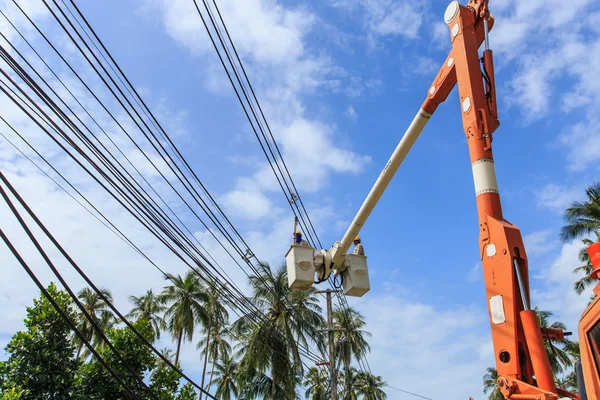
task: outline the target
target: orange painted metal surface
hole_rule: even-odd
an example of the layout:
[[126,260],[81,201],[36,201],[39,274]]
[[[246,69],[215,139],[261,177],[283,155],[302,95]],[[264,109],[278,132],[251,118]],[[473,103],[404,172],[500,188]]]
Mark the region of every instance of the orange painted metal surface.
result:
[[[520,231],[517,227],[504,219],[495,174],[492,149],[493,133],[499,127],[492,51],[486,49],[480,59],[478,49],[484,41],[484,19],[491,30],[494,21],[487,8],[488,0],[471,0],[467,7],[453,4],[447,9],[447,22],[452,42],[452,49],[430,88],[422,109],[432,114],[440,103],[444,102],[453,88],[457,83],[464,130],[467,139],[475,184],[480,233],[479,246],[487,295],[493,344],[501,391],[507,399],[538,400],[555,400],[559,398],[543,341],[542,333],[534,311],[529,311],[529,281],[527,259]],[[561,390],[561,394],[577,400],[577,396]]]
[[536,376],[537,386],[542,389],[550,392],[557,393],[556,386],[545,347],[543,346],[538,346],[538,343],[543,343],[542,333],[539,324],[535,311],[532,310],[520,311],[521,320],[526,339],[529,345],[530,355],[532,362],[534,371],[536,371]]
[[[600,283],[594,288],[595,298],[588,306],[584,312],[579,322],[579,331],[580,353],[586,390],[589,400],[596,399],[600,399],[600,298]],[[600,243],[593,243],[587,250],[591,262],[594,269],[591,275],[598,280],[598,271],[600,268]]]
[[598,342],[594,341],[591,334],[593,329],[597,327],[600,316],[600,296],[596,296],[594,300],[588,307],[583,314],[579,323],[579,331],[580,353],[582,364],[583,374],[586,388],[586,392],[589,400],[596,399],[600,399],[600,374],[598,368],[600,364]]
[[594,268],[592,274],[591,272],[591,277],[595,279],[600,279],[600,242],[592,244],[588,247],[587,251],[591,262]]

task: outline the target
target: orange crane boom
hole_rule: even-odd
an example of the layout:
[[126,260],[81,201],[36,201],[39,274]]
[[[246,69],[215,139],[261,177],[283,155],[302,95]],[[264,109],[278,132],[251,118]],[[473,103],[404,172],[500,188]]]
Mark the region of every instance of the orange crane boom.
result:
[[[530,309],[527,259],[520,230],[504,219],[496,177],[492,149],[493,133],[499,126],[492,52],[489,48],[488,33],[494,23],[489,11],[487,0],[471,0],[466,7],[453,0],[447,8],[444,18],[449,27],[452,44],[452,49],[429,91],[428,97],[421,108],[431,115],[457,83],[464,131],[467,139],[472,167],[479,221],[479,245],[490,318],[490,322],[500,389],[506,398],[523,400],[554,399],[564,396],[575,399],[580,397],[557,388],[543,341],[542,333],[535,311]],[[478,51],[483,40],[485,49],[481,58]],[[546,332],[559,337],[564,332]]]
[[[535,311],[531,309],[527,258],[520,230],[504,218],[496,176],[492,149],[493,135],[499,125],[493,58],[488,35],[495,21],[488,8],[488,0],[470,0],[466,7],[453,0],[445,11],[444,19],[449,29],[452,48],[429,89],[427,97],[373,186],[341,241],[335,243],[330,250],[317,250],[292,245],[286,256],[289,284],[291,288],[305,289],[328,278],[332,270],[341,275],[345,294],[352,296],[362,296],[370,290],[366,257],[346,254],[351,242],[363,226],[419,135],[438,107],[457,84],[464,130],[469,148],[475,191],[479,225],[479,247],[482,264],[499,387],[505,398],[515,400],[552,400],[565,399],[600,400],[600,283],[594,290],[596,297],[584,313],[579,325],[579,335],[581,350],[581,366],[577,370],[581,396],[557,387],[543,340],[562,340],[568,333],[558,329],[541,328]],[[594,266],[593,279],[600,279],[600,242],[587,249]],[[481,44],[485,44],[482,57],[478,54]],[[315,273],[321,278],[313,283]]]

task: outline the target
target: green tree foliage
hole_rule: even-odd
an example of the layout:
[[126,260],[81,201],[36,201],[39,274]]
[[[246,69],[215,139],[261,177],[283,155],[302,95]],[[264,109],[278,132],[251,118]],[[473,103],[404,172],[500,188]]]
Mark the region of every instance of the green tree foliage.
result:
[[[210,284],[211,290],[207,291],[208,299],[206,303],[206,309],[208,316],[207,325],[203,328],[204,337],[197,345],[197,349],[201,350],[201,354],[204,354],[204,364],[201,385],[204,387],[207,365],[209,358],[214,370],[214,366],[218,358],[228,355],[231,351],[231,346],[228,340],[228,326],[229,314],[225,305],[226,304],[217,283]],[[213,372],[211,371],[208,387],[212,386]]]
[[[249,277],[253,293],[252,302],[264,313],[260,314],[253,311],[243,316],[234,323],[232,328],[236,335],[245,337],[245,344],[242,350],[242,359],[240,365],[240,372],[249,386],[243,389],[249,391],[247,396],[263,398],[286,399],[295,397],[296,381],[303,371],[300,354],[299,343],[306,344],[323,336],[319,334],[319,330],[324,324],[314,287],[306,291],[293,291],[288,288],[286,265],[283,265],[273,273],[268,264],[260,264],[258,268],[259,275]],[[266,375],[267,370],[271,373],[271,377]]]
[[596,182],[586,189],[587,200],[582,202],[575,202],[565,211],[564,216],[566,223],[561,230],[561,238],[564,242],[568,242],[572,240],[583,236],[592,234],[596,235],[600,233],[600,182]]
[[[156,361],[150,348],[128,327],[113,329],[107,332],[108,339],[126,363],[136,375],[131,374],[110,348],[104,348],[101,352],[101,356],[112,370],[121,378],[125,385],[143,399],[148,398],[148,394],[135,378],[141,379],[155,367]],[[84,398],[92,400],[128,398],[128,393],[97,360],[93,359],[83,367],[83,386],[82,391]],[[149,341],[153,342],[154,334],[153,328],[147,320],[139,320],[132,325]]]
[[153,293],[152,289],[149,289],[142,297],[130,296],[129,300],[134,305],[127,316],[136,320],[140,319],[144,319],[150,322],[154,330],[156,339],[160,339],[161,330],[165,330],[167,327],[162,315],[167,309],[160,297]]
[[358,373],[358,380],[357,384],[358,388],[358,394],[362,396],[362,400],[383,400],[387,399],[387,395],[382,388],[388,385],[383,380],[381,376],[377,376],[372,374],[368,372],[363,372]]
[[[334,329],[337,329],[334,333],[335,352],[337,361],[336,369],[340,368],[340,362],[344,367],[344,376],[349,379],[352,375],[349,371],[353,357],[357,359],[363,358],[370,349],[366,338],[372,335],[365,330],[366,323],[363,316],[355,309],[349,307],[344,309],[340,308],[336,308],[332,313]],[[350,385],[349,381],[344,383],[346,386]]]
[[228,355],[224,355],[218,362],[216,362],[213,368],[215,378],[214,383],[216,387],[216,397],[222,400],[230,400],[238,398],[240,392],[238,384],[238,364],[232,356]]
[[156,366],[152,371],[150,375],[150,389],[157,395],[160,400],[173,400],[177,399],[176,395],[179,384],[179,380],[180,376],[179,373],[172,369],[162,360],[157,360]]
[[[325,350],[326,345],[322,331],[325,326],[315,289],[294,292],[288,288],[286,266],[282,266],[274,271],[265,264],[259,266],[259,275],[250,277],[251,300],[259,311],[253,310],[230,325],[227,304],[216,283],[208,288],[202,285],[194,272],[182,276],[168,276],[174,284],[166,286],[158,297],[150,290],[140,297],[130,296],[132,308],[128,314],[136,329],[151,344],[158,339],[161,329],[169,330],[176,342],[176,352],[166,349],[161,352],[178,366],[182,341],[191,340],[194,333],[199,331],[204,335],[196,346],[206,366],[211,365],[210,371],[204,373],[208,381],[205,387],[222,400],[236,399],[293,400],[305,397],[314,400],[327,399],[330,382],[327,370],[313,368],[303,371],[302,347],[310,347]],[[6,349],[10,356],[8,361],[0,363],[0,400],[68,398],[78,400],[130,399],[130,390],[140,399],[181,400],[201,400],[205,397],[192,384],[183,382],[181,377],[164,362],[128,327],[120,326],[109,308],[110,292],[103,288],[106,302],[89,288],[79,291],[78,298],[108,339],[104,340],[87,320],[75,311],[68,294],[51,285],[49,291],[98,352],[109,369],[89,353],[45,298],[36,299],[25,322],[28,331],[16,333]],[[339,370],[344,365],[338,381],[348,383],[339,398],[347,400],[383,400],[387,397],[382,389],[386,384],[380,377],[358,371],[352,367],[354,361],[369,352],[364,318],[355,310],[344,311],[336,308],[334,316],[336,334],[335,365]],[[306,386],[305,395],[301,395],[301,386]],[[120,379],[115,379],[109,370],[113,371]]]
[[205,305],[210,300],[206,290],[202,285],[197,274],[190,270],[183,278],[179,275],[175,276],[168,273],[166,278],[174,284],[166,286],[160,296],[160,301],[168,304],[168,308],[165,313],[165,318],[168,328],[177,344],[175,363],[178,363],[182,342],[184,338],[191,342],[193,338],[194,331],[198,325],[206,325],[209,318]]
[[[75,397],[76,389],[76,376],[79,370],[80,364],[74,357],[75,347],[70,339],[71,329],[50,302],[43,295],[39,298],[33,300],[34,306],[27,308],[27,315],[24,322],[27,331],[17,332],[5,348],[10,357],[3,365],[1,371],[2,391],[7,399],[18,395],[21,390],[27,399],[59,399]],[[76,316],[70,297],[66,292],[58,290],[54,284],[50,284],[48,291],[58,305],[71,319],[75,320]]]
[[316,400],[326,400],[326,393],[328,388],[329,380],[329,373],[324,369],[320,368],[312,367],[307,372],[304,379],[304,385],[306,389],[305,394],[305,399]]
[[[571,343],[569,340],[565,339],[561,341],[544,340],[544,344],[549,358],[551,368],[555,375],[562,373],[566,370],[565,369],[573,366],[572,358],[567,350],[567,346]],[[549,319],[553,316],[553,312],[540,310],[536,306],[535,311],[541,328],[549,328],[566,330],[566,327],[564,323],[557,321],[550,324]]]
[[[77,296],[84,308],[94,321],[103,331],[107,331],[114,326],[115,322],[114,316],[109,308],[108,304],[94,291],[90,288],[85,287],[80,291]],[[79,329],[87,340],[93,344],[95,348],[99,349],[103,348],[105,344],[98,333],[94,328],[89,319],[80,311],[77,318]],[[74,343],[78,346],[77,357],[87,358],[90,354],[88,350],[83,348],[84,344],[77,336],[73,336]],[[107,289],[101,289],[100,291],[108,301],[112,302],[112,293]]]
[[[576,268],[573,273],[580,274],[583,272],[583,276],[574,283],[574,289],[579,295],[587,288],[597,283],[589,276],[593,269],[587,251],[587,247],[593,243],[592,238],[600,242],[600,182],[596,182],[586,189],[587,201],[575,202],[564,212],[564,219],[566,223],[562,228],[560,236],[564,243],[583,237],[582,242],[583,246],[579,253],[579,259],[583,264]],[[584,236],[592,236],[591,239]]]
[[504,397],[499,388],[497,384],[498,378],[498,373],[496,369],[497,368],[489,367],[486,369],[486,373],[483,377],[484,393],[490,392],[488,399],[491,400],[504,400]]
[[[577,293],[577,294],[581,295],[586,288],[593,286],[598,282],[590,276],[590,275],[593,270],[593,266],[590,259],[587,249],[590,245],[595,242],[590,239],[586,238],[582,240],[583,247],[579,250],[578,258],[582,265],[574,269],[574,273],[579,275],[579,274],[583,273],[583,276],[574,283],[574,289]],[[600,235],[596,235],[596,242],[600,241]]]
[[340,398],[343,400],[358,400],[359,398],[360,383],[359,376],[359,372],[353,367],[348,367],[344,372],[340,374],[341,378],[344,383],[344,387],[340,394]]

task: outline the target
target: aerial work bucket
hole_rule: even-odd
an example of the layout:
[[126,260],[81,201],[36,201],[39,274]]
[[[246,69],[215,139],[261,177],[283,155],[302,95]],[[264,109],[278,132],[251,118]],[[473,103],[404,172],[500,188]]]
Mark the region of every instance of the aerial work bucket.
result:
[[344,294],[348,296],[361,297],[370,290],[370,286],[367,263],[367,257],[361,255],[347,254],[345,260],[346,269],[342,273]]
[[286,255],[286,259],[289,287],[292,289],[304,290],[310,288],[314,282],[315,269],[314,258],[314,249],[310,247],[295,245],[291,246]]

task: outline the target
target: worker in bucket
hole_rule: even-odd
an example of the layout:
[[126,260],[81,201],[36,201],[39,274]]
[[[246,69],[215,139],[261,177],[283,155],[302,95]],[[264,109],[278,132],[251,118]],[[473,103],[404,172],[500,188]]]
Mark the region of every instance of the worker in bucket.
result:
[[354,239],[353,243],[355,246],[353,253],[353,254],[358,255],[364,256],[364,249],[362,243],[361,245],[361,240],[359,236],[356,236]]
[[302,239],[302,234],[300,231],[296,231],[295,234],[295,238],[294,245],[299,246],[310,247],[307,241]]

